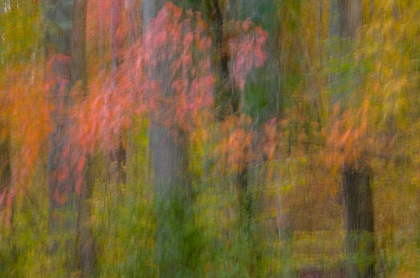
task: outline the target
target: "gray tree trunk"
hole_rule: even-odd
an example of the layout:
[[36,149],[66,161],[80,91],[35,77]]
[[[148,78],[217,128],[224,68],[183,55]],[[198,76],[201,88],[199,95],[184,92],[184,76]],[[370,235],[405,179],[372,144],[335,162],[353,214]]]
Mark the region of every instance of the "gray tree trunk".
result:
[[[161,106],[151,115],[150,132],[150,146],[153,162],[155,199],[157,222],[157,242],[159,277],[193,277],[194,270],[199,253],[194,252],[193,244],[194,238],[189,235],[191,223],[193,216],[191,211],[192,195],[192,188],[189,170],[188,141],[188,134],[174,127],[163,124],[165,120],[161,116],[166,112],[174,113],[176,108],[172,107]],[[145,30],[147,23],[163,6],[166,1],[158,0],[144,0],[143,4],[143,30]],[[162,80],[162,84],[167,84],[170,71],[169,62],[159,64],[158,69],[154,69],[151,78],[155,80]],[[165,93],[165,97],[171,97],[175,93],[169,88]],[[177,6],[182,1],[174,1]],[[149,46],[145,45],[146,52]]]

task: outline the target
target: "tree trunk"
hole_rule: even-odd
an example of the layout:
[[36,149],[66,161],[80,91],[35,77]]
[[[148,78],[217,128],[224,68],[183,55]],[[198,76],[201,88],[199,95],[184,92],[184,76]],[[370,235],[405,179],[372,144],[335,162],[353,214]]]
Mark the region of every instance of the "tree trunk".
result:
[[[78,203],[77,234],[77,251],[78,267],[82,277],[89,277],[94,275],[96,266],[96,255],[95,244],[92,225],[92,202],[95,179],[95,173],[94,169],[95,161],[90,155],[86,155],[86,164],[84,168],[83,177],[83,181],[80,194],[77,198]],[[87,4],[87,0],[74,0],[72,19],[73,20],[71,54],[71,82],[70,86],[75,86],[77,82],[81,82],[81,89],[85,96],[87,93],[87,66],[86,43],[86,30]]]
[[193,243],[194,239],[188,237],[187,224],[191,221],[193,217],[190,206],[192,201],[192,192],[191,183],[188,170],[188,142],[185,134],[175,139],[172,131],[158,123],[154,122],[151,127],[151,134],[150,143],[153,156],[155,194],[155,200],[157,219],[157,243],[158,255],[159,277],[189,277],[187,273],[194,265],[190,263],[194,261],[193,256],[198,256],[200,254],[188,253],[189,245]]
[[[7,204],[8,195],[11,188],[12,179],[11,162],[11,141],[10,134],[7,134],[7,130],[5,138],[0,138],[0,225],[10,222],[10,211],[8,211]],[[0,123],[0,133],[6,129],[8,125]]]
[[95,178],[95,161],[92,157],[88,156],[83,175],[83,183],[79,197],[78,220],[77,224],[78,246],[78,255],[79,267],[82,277],[90,277],[95,275],[97,259],[96,255],[95,242],[92,226],[92,219],[93,207],[92,203]]
[[[67,110],[70,87],[71,71],[71,30],[72,22],[71,18],[73,5],[73,1],[67,2],[62,1],[46,0],[44,4],[45,34],[46,52],[46,82],[50,85],[49,96],[55,106],[51,113],[51,117],[53,122],[53,129],[50,135],[49,141],[48,166],[48,177],[50,201],[50,220],[49,224],[50,232],[53,238],[52,243],[51,254],[55,254],[60,246],[57,235],[59,233],[65,233],[67,238],[71,237],[76,225],[73,213],[66,213],[75,211],[76,205],[73,198],[74,186],[70,173],[69,147],[69,143],[66,137],[68,126]],[[70,256],[66,256],[66,267],[71,271],[75,266],[75,262],[71,261],[74,257],[74,245],[66,239],[66,246],[59,248]]]
[[[374,241],[374,236],[373,205],[371,185],[370,186],[371,174],[367,165],[364,161],[362,156],[355,162],[346,164],[342,167],[343,187],[345,197],[347,233],[346,243],[347,267],[347,277],[352,278],[358,278],[375,277],[374,264],[375,266]],[[361,0],[339,0],[337,5],[338,15],[338,32],[341,40],[340,47],[340,53],[342,58],[351,53],[358,29],[362,26],[362,5]],[[351,85],[357,84],[357,76],[353,74],[353,79]]]
[[[49,94],[55,105],[52,115],[54,126],[50,138],[50,144],[48,158],[48,177],[50,197],[50,232],[53,236],[59,233],[66,235],[66,243],[61,248],[66,254],[66,270],[70,273],[79,268],[83,277],[89,276],[93,273],[95,258],[92,229],[90,222],[92,211],[90,204],[93,192],[94,179],[89,168],[91,164],[91,159],[87,158],[88,163],[84,171],[85,175],[80,197],[75,195],[76,175],[76,170],[72,168],[70,144],[68,137],[68,130],[71,124],[67,114],[70,103],[69,93],[72,87],[78,84],[79,90],[86,93],[87,83],[86,36],[86,12],[87,4],[86,0],[75,0],[68,2],[48,0],[44,3],[45,34],[47,63],[46,80],[50,87]],[[57,239],[53,239],[52,254],[61,246]],[[77,238],[72,237],[76,234]]]
[[[218,84],[215,94],[215,104],[217,119],[221,122],[225,120],[227,116],[240,113],[240,95],[238,91],[231,86],[229,68],[229,60],[227,40],[226,41],[224,30],[224,12],[221,8],[218,0],[206,0],[205,5],[207,14],[215,32],[215,42],[218,55],[216,62],[216,69]],[[237,179],[236,186],[239,193],[239,212],[240,210],[239,222],[244,225],[245,229],[249,228],[249,222],[251,214],[251,200],[248,191],[248,165],[243,165],[237,174]],[[233,6],[231,10],[235,10]]]
[[[150,147],[152,155],[154,172],[155,211],[157,218],[157,241],[159,277],[193,277],[194,270],[197,266],[196,262],[200,252],[194,251],[194,240],[191,235],[190,224],[194,217],[191,210],[192,196],[192,187],[189,170],[188,139],[188,134],[182,131],[164,124],[165,119],[160,118],[166,111],[175,111],[173,107],[161,106],[151,115],[150,132]],[[143,31],[150,18],[154,17],[163,6],[166,1],[158,0],[144,0],[143,4]],[[150,79],[159,80],[166,84],[171,65],[162,63],[158,69],[154,69]],[[170,88],[164,97],[170,97],[174,93]],[[145,45],[146,52],[149,46]]]
[[346,223],[347,235],[346,241],[347,263],[347,277],[359,278],[375,277],[375,273],[374,266],[375,262],[374,257],[374,233],[373,210],[372,194],[370,186],[371,175],[368,167],[357,167],[346,165],[343,170],[343,183],[346,205],[346,213],[347,219]]
[[362,25],[362,5],[361,0],[338,0],[338,6],[339,26],[338,30],[340,38],[345,39],[355,39],[357,32]]
[[[111,85],[113,90],[115,90],[117,85],[118,79],[118,68],[122,62],[121,53],[120,54],[121,47],[119,39],[117,36],[117,32],[118,28],[121,23],[122,12],[123,6],[122,8],[123,2],[119,0],[111,0],[111,20],[110,33],[111,55]],[[110,174],[113,183],[115,183],[118,187],[126,182],[125,166],[126,162],[126,151],[122,141],[127,138],[123,138],[123,134],[121,134],[120,140],[120,144],[108,153],[110,160],[109,161]]]
[[[222,123],[228,116],[234,115],[238,115],[242,112],[241,105],[244,101],[239,90],[232,86],[229,68],[228,40],[224,28],[224,23],[231,19],[236,20],[242,15],[242,11],[239,10],[236,1],[229,1],[229,10],[228,19],[226,16],[227,11],[223,10],[218,0],[206,0],[205,3],[207,16],[214,31],[214,39],[218,56],[216,59],[217,88],[215,94],[215,105],[217,120]],[[255,201],[250,183],[250,168],[249,161],[242,161],[238,170],[236,178],[236,189],[238,193],[239,212],[238,219],[239,228],[244,233],[239,237],[243,239],[242,245],[247,247],[250,261],[247,267],[248,273],[252,276],[258,273],[257,265],[259,250],[256,250],[256,239],[253,233],[253,222]],[[257,7],[255,1],[250,1],[253,3],[247,3],[245,6]],[[252,152],[249,148],[244,152]],[[244,157],[248,156],[244,153]]]
[[216,69],[218,84],[215,94],[215,106],[217,110],[217,117],[219,121],[223,121],[227,116],[239,112],[240,96],[239,91],[232,88],[229,76],[229,62],[228,47],[224,31],[224,12],[221,8],[218,0],[205,0],[206,12],[215,33],[214,38],[215,43],[218,54],[216,66]]

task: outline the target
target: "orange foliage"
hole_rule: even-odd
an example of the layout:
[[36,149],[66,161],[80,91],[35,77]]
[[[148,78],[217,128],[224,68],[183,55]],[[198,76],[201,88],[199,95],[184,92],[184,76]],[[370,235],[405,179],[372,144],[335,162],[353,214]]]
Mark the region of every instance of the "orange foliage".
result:
[[240,116],[228,116],[221,124],[222,138],[221,142],[215,150],[221,160],[221,164],[227,164],[228,169],[235,172],[241,170],[249,164],[251,157],[250,148],[254,134],[250,127],[252,120],[249,116],[242,115]]
[[30,65],[23,68],[16,68],[9,72],[9,78],[14,81],[7,87],[9,101],[6,109],[11,116],[12,122],[12,136],[14,143],[17,148],[15,156],[13,171],[14,180],[19,184],[23,183],[33,171],[42,149],[45,145],[52,127],[51,123],[50,114],[52,107],[45,95],[44,87],[46,87],[43,81],[43,71],[36,65]]
[[332,119],[339,119],[333,123],[328,131],[323,130],[328,140],[329,150],[326,161],[332,165],[343,165],[343,163],[356,166],[359,159],[368,152],[368,150],[374,147],[373,139],[368,135],[368,121],[369,103],[366,99],[359,109],[354,112],[351,108],[343,112],[340,119],[340,104],[338,101],[333,110]]

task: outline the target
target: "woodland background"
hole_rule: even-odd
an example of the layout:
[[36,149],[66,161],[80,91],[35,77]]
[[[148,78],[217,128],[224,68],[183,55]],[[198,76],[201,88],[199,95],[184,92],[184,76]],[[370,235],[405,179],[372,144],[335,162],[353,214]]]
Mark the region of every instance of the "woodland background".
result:
[[420,141],[420,0],[176,0],[166,3],[160,0],[0,0],[0,277],[380,277],[420,277]]

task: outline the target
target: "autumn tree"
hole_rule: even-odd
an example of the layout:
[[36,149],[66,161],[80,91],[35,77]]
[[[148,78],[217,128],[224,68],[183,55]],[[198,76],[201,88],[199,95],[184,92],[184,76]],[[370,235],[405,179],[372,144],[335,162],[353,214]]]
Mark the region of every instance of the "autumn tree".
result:
[[[169,2],[165,4],[164,1],[143,1],[143,49],[144,65],[145,77],[149,79],[146,85],[145,92],[152,104],[150,118],[150,146],[153,160],[155,197],[157,217],[157,237],[158,261],[160,276],[167,277],[174,275],[191,275],[196,267],[198,258],[194,253],[199,251],[196,241],[191,206],[194,196],[189,169],[189,140],[188,135],[190,112],[199,110],[202,105],[207,106],[211,97],[212,77],[208,54],[210,39],[206,37],[204,31],[205,25],[201,18],[199,13],[194,13],[190,10],[185,14],[180,8]],[[187,238],[193,242],[185,245]]]
[[[370,167],[366,160],[365,147],[352,144],[344,138],[344,142],[349,144],[354,148],[358,148],[350,151],[345,145],[343,148],[345,158],[342,165],[342,183],[345,197],[346,215],[346,225],[347,235],[346,242],[347,264],[347,277],[375,277],[374,232],[374,217],[372,193],[371,185],[372,175]],[[346,0],[344,1],[338,1],[337,9],[338,13],[338,33],[340,40],[340,56],[341,60],[350,59],[353,63],[357,62],[351,58],[354,54],[355,43],[357,39],[357,33],[362,25],[362,4],[360,0]],[[346,87],[342,86],[339,88],[342,97],[347,98],[357,86],[357,80],[360,80],[354,68],[350,70],[349,77],[342,74],[337,78],[344,80],[350,80]],[[352,136],[355,131],[349,130],[345,136]],[[363,257],[364,262],[361,266],[360,258]]]
[[[255,126],[248,117],[244,116],[246,99],[244,90],[246,77],[250,77],[253,68],[262,67],[265,61],[265,44],[267,37],[266,31],[252,21],[249,14],[242,14],[237,11],[235,0],[224,3],[217,0],[204,1],[207,18],[212,26],[216,55],[213,61],[217,81],[214,104],[216,118],[223,130],[222,135],[229,141],[221,144],[222,156],[227,157],[227,164],[234,167],[230,168],[235,172],[235,189],[238,194],[238,221],[239,225],[243,231],[244,245],[251,247],[255,245],[252,234],[254,213],[257,203],[251,183],[252,178],[251,173],[252,169],[251,162],[256,160],[251,157],[253,153],[252,146],[256,145],[257,136],[251,126]],[[242,146],[233,150],[225,149],[226,145],[236,144]],[[251,262],[249,267],[250,273],[256,272],[255,262]],[[252,1],[246,5],[255,8],[259,5]],[[249,257],[259,257],[255,253]],[[236,158],[233,164],[232,157]],[[230,129],[226,128],[231,124]]]

